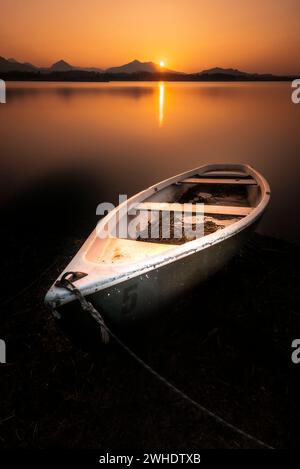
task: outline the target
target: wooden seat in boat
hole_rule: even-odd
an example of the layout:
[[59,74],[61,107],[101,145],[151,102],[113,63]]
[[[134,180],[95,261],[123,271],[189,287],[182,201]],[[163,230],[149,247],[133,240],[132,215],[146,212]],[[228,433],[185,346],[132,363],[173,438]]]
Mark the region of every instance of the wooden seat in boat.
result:
[[257,183],[254,179],[246,178],[248,179],[237,178],[233,179],[229,178],[210,178],[198,177],[194,177],[192,178],[188,178],[181,181],[179,182],[182,184],[216,184],[221,185],[225,184],[232,185],[257,185]]
[[241,216],[246,216],[254,209],[251,207],[227,206],[222,205],[192,204],[169,203],[149,202],[143,202],[145,203],[140,203],[133,207],[135,209],[141,211],[164,211],[178,213],[186,213],[212,215],[212,214],[216,215]]

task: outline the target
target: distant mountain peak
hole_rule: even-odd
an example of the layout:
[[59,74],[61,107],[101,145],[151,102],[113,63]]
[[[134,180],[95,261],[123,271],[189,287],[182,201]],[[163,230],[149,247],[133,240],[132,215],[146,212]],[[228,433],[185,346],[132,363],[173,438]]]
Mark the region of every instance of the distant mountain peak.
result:
[[72,70],[74,67],[64,60],[62,59],[60,59],[60,60],[52,64],[50,68],[51,70],[60,71]]
[[53,65],[57,64],[70,65],[70,64],[65,61],[66,60],[61,59],[59,60]]
[[60,59],[60,60],[51,65],[52,66],[48,69],[44,69],[47,71],[48,70],[52,71],[61,72],[76,71],[74,70],[81,71],[87,71],[91,72],[102,73],[103,71],[102,69],[95,67],[86,67],[74,66],[62,59]]

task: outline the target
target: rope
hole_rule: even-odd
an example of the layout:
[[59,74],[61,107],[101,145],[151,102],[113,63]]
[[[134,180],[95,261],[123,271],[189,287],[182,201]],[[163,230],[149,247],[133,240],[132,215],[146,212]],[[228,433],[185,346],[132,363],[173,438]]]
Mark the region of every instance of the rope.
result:
[[94,319],[96,320],[100,327],[101,333],[101,338],[103,343],[106,344],[109,342],[109,335],[112,335],[109,330],[105,324],[103,319],[99,312],[95,309],[93,305],[88,301],[86,299],[81,293],[75,286],[68,277],[72,278],[74,274],[71,272],[66,272],[59,281],[56,282],[55,285],[60,288],[64,288],[74,293],[76,297],[80,303],[83,310],[91,314]]
[[100,326],[102,341],[107,344],[111,336],[119,346],[130,356],[152,375],[184,400],[202,412],[202,413],[207,415],[221,425],[228,428],[243,437],[253,442],[262,447],[269,449],[275,449],[272,446],[255,437],[227,421],[223,418],[208,409],[196,401],[169,381],[150,366],[125,344],[105,323],[101,315],[94,306],[90,303],[67,277],[71,273],[65,273],[61,280],[57,282],[57,286],[66,288],[68,290],[74,293],[79,301],[84,311],[88,311]]

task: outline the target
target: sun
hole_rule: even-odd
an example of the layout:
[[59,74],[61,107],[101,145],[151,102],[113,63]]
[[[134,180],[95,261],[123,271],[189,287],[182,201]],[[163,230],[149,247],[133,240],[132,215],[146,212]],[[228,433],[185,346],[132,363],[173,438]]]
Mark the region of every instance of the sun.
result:
[[165,63],[162,59],[159,63],[160,67],[164,67],[165,65]]

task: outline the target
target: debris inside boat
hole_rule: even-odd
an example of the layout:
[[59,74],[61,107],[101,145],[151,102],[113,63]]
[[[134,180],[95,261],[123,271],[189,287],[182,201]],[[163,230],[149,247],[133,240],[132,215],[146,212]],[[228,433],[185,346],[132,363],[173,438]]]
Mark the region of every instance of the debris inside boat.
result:
[[[179,196],[175,202],[181,204],[201,204],[226,206],[249,207],[248,195],[245,185],[212,185],[208,183],[200,186],[196,185]],[[170,236],[167,237],[163,236],[162,218],[159,212],[155,218],[152,213],[151,221],[148,221],[147,227],[139,232],[136,239],[140,241],[147,239],[148,242],[157,243],[163,243],[179,245],[196,239],[196,235],[191,233],[196,233],[196,223],[199,222],[194,216],[188,217],[182,213],[171,212],[169,220],[170,224]],[[238,221],[243,217],[229,215],[215,214],[214,216],[204,215],[203,222],[203,236],[213,233],[226,227]],[[174,236],[175,233],[182,233],[182,237]],[[155,237],[150,236],[153,232],[159,235]]]

